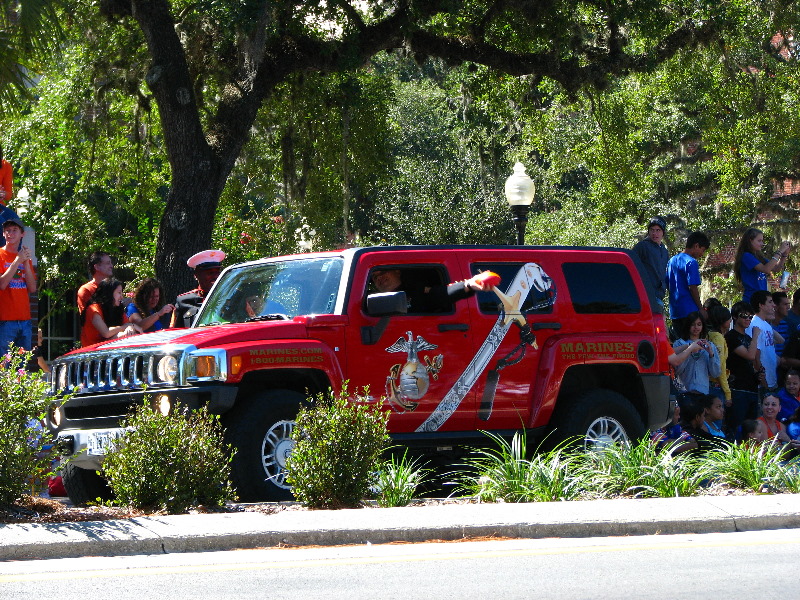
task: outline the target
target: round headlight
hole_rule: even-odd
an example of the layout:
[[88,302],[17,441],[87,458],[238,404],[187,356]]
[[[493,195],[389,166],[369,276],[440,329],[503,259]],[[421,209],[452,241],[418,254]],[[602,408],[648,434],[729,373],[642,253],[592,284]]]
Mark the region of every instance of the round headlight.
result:
[[157,374],[160,381],[162,382],[171,384],[175,382],[178,372],[178,364],[177,359],[173,356],[164,356],[158,361],[157,368]]

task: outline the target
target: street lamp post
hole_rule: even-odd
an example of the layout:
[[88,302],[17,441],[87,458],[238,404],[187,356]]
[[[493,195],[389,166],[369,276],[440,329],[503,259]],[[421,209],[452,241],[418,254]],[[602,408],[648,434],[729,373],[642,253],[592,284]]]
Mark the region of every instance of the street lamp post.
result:
[[528,220],[527,216],[535,193],[535,185],[531,178],[526,174],[524,165],[518,161],[513,168],[513,174],[505,181],[505,193],[506,199],[512,212],[512,219],[515,223],[517,231],[517,245],[524,245],[525,228]]

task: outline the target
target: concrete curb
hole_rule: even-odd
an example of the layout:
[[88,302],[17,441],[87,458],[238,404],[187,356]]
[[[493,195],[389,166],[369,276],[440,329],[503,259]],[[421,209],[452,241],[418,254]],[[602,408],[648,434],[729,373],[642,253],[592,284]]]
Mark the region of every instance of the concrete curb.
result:
[[287,545],[326,545],[451,540],[487,536],[522,538],[568,537],[589,537],[726,532],[800,527],[800,495],[767,495],[634,500],[627,499],[553,503],[444,505],[382,509],[370,508],[329,511],[285,511],[269,515],[256,512],[144,517],[121,520],[50,524],[22,524],[0,525],[0,560],[209,551]]

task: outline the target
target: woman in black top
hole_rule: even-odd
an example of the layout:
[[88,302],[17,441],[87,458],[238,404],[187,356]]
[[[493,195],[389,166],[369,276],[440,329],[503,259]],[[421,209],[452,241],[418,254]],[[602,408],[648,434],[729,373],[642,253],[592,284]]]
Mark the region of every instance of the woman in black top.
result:
[[732,307],[733,327],[725,336],[728,349],[727,367],[730,373],[728,379],[731,390],[733,405],[726,412],[726,424],[729,431],[736,431],[744,419],[753,419],[757,416],[758,396],[758,378],[753,366],[756,357],[758,337],[761,331],[756,327],[753,328],[753,338],[746,334],[745,330],[750,324],[753,314],[752,308],[748,302],[738,302]]

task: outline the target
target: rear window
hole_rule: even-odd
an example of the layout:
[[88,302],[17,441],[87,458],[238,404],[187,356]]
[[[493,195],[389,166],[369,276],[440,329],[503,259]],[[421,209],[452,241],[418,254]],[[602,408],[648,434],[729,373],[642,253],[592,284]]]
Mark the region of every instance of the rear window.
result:
[[624,265],[617,263],[565,263],[562,268],[575,312],[581,314],[634,314],[641,312],[641,304],[632,278],[629,271]]

